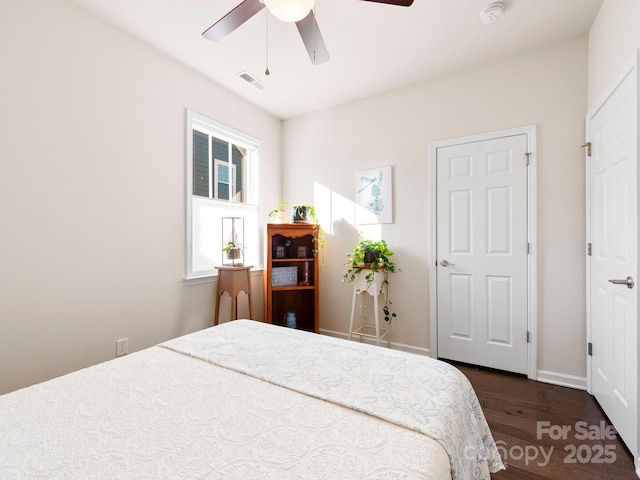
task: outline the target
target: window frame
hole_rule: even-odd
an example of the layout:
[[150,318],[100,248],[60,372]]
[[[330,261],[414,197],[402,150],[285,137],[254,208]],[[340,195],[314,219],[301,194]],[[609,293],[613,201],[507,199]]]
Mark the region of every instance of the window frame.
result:
[[[217,186],[213,186],[214,177],[212,168],[215,168],[217,160],[210,154],[209,162],[211,179],[209,185],[210,197],[197,197],[210,201],[214,207],[217,205],[233,207],[239,205],[255,208],[255,225],[247,224],[245,219],[245,231],[254,228],[259,238],[259,214],[260,210],[259,197],[260,160],[262,151],[262,141],[245,133],[235,129],[194,111],[186,108],[186,249],[185,280],[189,283],[201,283],[213,281],[217,278],[217,271],[215,267],[209,270],[193,270],[193,244],[193,196],[193,134],[194,130],[201,132],[238,146],[247,149],[247,155],[245,173],[246,179],[243,193],[245,200],[241,202],[230,200],[211,198],[211,194],[217,191]],[[261,244],[258,238],[253,257],[254,269],[260,270],[262,266],[262,251]],[[233,177],[230,177],[234,193],[237,188]],[[235,165],[230,161],[226,163],[232,167],[230,173],[235,172]],[[222,249],[222,238],[220,249]]]
[[[237,181],[235,183],[236,167],[233,163],[219,159],[213,158],[213,168],[210,168],[210,173],[212,177],[210,183],[210,198],[221,200],[231,200],[229,199],[221,199],[219,196],[219,184],[224,184],[229,186],[230,197],[232,198],[236,196],[237,192]],[[219,173],[218,167],[221,166],[228,170],[229,182],[221,181],[218,177],[213,175],[213,172]],[[237,202],[240,203],[247,203],[245,202]]]

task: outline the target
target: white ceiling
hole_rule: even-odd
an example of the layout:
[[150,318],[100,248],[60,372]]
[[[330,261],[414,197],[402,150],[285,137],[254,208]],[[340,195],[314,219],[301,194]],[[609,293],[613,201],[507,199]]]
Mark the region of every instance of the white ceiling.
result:
[[[152,45],[276,116],[285,119],[379,93],[548,45],[588,32],[603,0],[503,0],[505,11],[500,22],[488,25],[480,23],[479,14],[493,0],[417,0],[408,8],[355,0],[316,0],[315,15],[330,55],[330,61],[317,66],[312,65],[295,26],[269,17],[269,76],[265,76],[267,15],[266,8],[220,42],[206,40],[201,33],[238,4],[242,0],[70,0],[112,24]],[[242,71],[250,72],[267,86],[260,91],[237,77]]]

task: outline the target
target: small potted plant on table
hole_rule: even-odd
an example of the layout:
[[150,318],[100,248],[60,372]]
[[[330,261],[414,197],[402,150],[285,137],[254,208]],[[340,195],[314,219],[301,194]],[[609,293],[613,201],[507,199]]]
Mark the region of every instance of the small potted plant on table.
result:
[[240,217],[223,217],[222,222],[223,246],[222,251],[224,255],[223,260],[223,265],[242,266],[243,264],[243,257],[244,223],[244,219]]
[[367,291],[372,285],[376,275],[383,275],[383,280],[381,284],[381,289],[385,296],[385,302],[383,308],[385,322],[389,322],[398,315],[394,312],[391,312],[390,307],[392,303],[389,299],[388,291],[389,285],[388,274],[395,272],[395,265],[390,257],[394,254],[389,249],[386,242],[383,240],[376,241],[365,239],[361,237],[353,250],[347,254],[347,260],[345,263],[347,270],[343,277],[344,282],[349,283],[354,282],[359,275],[365,275],[366,287],[360,289],[361,293]]
[[242,257],[242,247],[234,241],[230,240],[223,248],[222,251],[226,253],[227,260],[231,260],[232,264],[241,266],[242,265],[241,261]]

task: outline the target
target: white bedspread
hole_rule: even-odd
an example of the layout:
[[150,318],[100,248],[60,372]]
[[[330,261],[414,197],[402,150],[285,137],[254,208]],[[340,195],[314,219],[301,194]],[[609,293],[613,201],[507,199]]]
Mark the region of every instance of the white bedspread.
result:
[[490,479],[490,473],[504,468],[475,393],[468,380],[455,367],[429,358],[283,328],[246,320],[239,320],[164,343],[164,347],[309,395],[366,413],[421,433],[439,442],[448,455],[453,479]]
[[[441,480],[449,478],[449,459],[440,444],[427,436],[351,409],[290,390],[161,347],[148,349],[24,389],[0,396],[0,478],[4,480],[23,479],[143,479],[300,480],[401,479]],[[189,342],[201,343],[216,342],[226,357],[233,358],[231,345],[223,337],[228,335],[246,337],[247,344],[235,342],[241,356],[250,353],[253,362],[269,369],[268,363],[279,353],[274,342],[270,359],[258,360],[252,346],[260,342],[268,348],[280,332],[286,334],[287,342],[296,343],[306,335],[282,329],[241,321],[191,335],[175,342],[174,348]],[[341,371],[359,370],[358,359],[335,358],[343,366],[323,381],[324,386],[340,385]],[[380,392],[396,377],[406,375],[399,370],[390,378],[376,376]],[[302,366],[318,366],[314,360],[307,357],[299,360]],[[258,337],[250,340],[248,335],[253,331]],[[406,367],[413,368],[409,358]]]

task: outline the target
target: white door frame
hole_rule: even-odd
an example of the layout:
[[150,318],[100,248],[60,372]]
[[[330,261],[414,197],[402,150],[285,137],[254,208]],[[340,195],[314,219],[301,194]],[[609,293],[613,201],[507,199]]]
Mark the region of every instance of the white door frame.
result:
[[429,306],[430,356],[438,359],[437,334],[437,270],[436,266],[437,252],[437,228],[436,224],[437,202],[437,181],[436,168],[437,152],[439,148],[468,143],[491,140],[509,136],[526,134],[527,138],[527,149],[529,153],[529,165],[527,177],[527,232],[528,241],[531,247],[528,257],[528,328],[529,334],[528,357],[528,378],[537,379],[537,162],[537,128],[535,124],[521,127],[438,141],[430,144],[430,163],[429,167],[430,183],[430,206],[429,275]]

